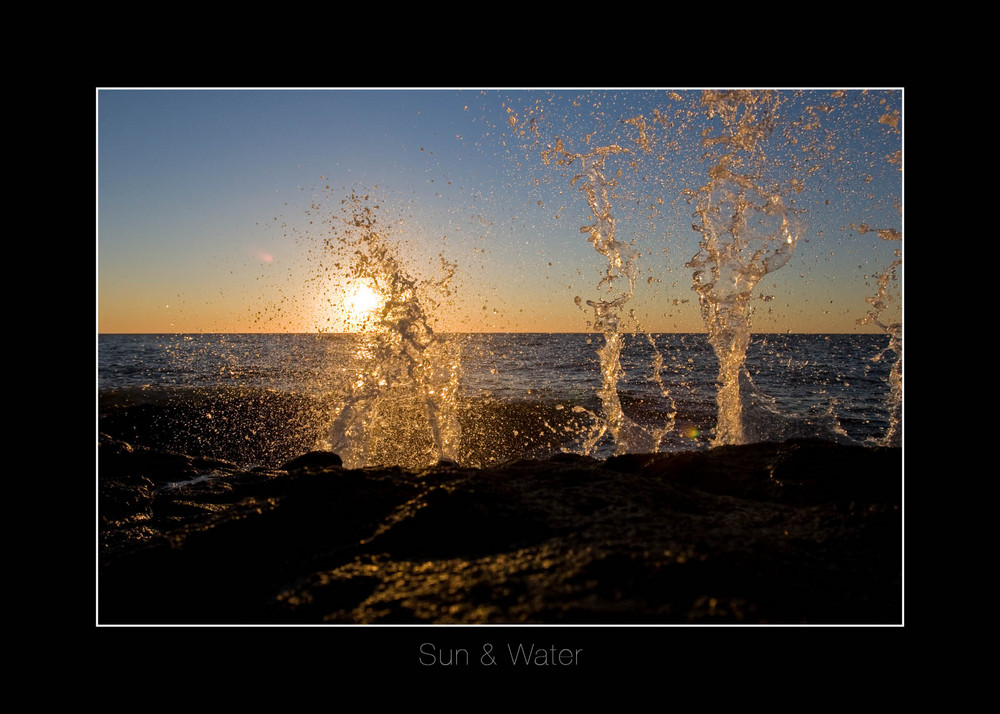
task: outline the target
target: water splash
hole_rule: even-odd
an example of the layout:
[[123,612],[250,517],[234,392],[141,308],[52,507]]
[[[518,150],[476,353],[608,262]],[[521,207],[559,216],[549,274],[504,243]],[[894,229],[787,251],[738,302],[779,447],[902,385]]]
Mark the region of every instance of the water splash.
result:
[[[682,331],[691,326],[684,300],[667,301],[659,291],[667,288],[675,250],[692,221],[672,213],[686,200],[693,208],[698,248],[683,249],[690,280],[718,365],[713,444],[808,436],[840,440],[849,438],[832,401],[823,409],[801,408],[817,394],[796,402],[783,393],[778,402],[759,390],[745,364],[757,305],[757,328],[765,332],[790,326],[808,333],[818,328],[815,296],[827,292],[831,306],[842,298],[841,286],[808,284],[814,277],[804,270],[799,274],[802,304],[789,303],[783,316],[766,278],[793,260],[844,262],[858,243],[829,251],[838,193],[846,198],[845,206],[862,207],[869,223],[882,225],[887,202],[902,203],[890,173],[876,164],[883,154],[891,165],[901,164],[901,153],[884,129],[899,133],[898,91],[713,91],[700,92],[606,92],[526,101],[522,112],[506,107],[510,123],[525,152],[540,151],[546,165],[555,165],[584,194],[594,217],[581,229],[607,263],[599,286],[614,294],[598,299],[575,298],[579,307],[594,311],[592,325],[602,331],[600,408],[582,446],[588,451],[610,436],[619,452],[638,444],[626,415],[643,421],[629,396],[634,370],[622,371],[624,335],[642,331],[634,313],[644,313],[641,321]],[[674,369],[663,376],[660,406],[673,403],[668,387],[684,402],[685,376]],[[548,214],[560,219],[566,210],[561,193],[543,185],[537,204],[559,206]],[[837,323],[833,331],[850,332],[850,309],[823,308]],[[663,244],[642,243],[644,233],[663,237]],[[685,415],[677,423],[682,437],[692,421]],[[639,269],[652,271],[648,281],[635,280]],[[652,382],[656,384],[660,367],[654,357]],[[607,240],[627,229],[628,240]],[[646,256],[638,266],[638,245]]]
[[[902,264],[901,248],[897,248],[894,252],[895,259],[878,276],[876,294],[866,298],[869,308],[865,315],[857,321],[859,325],[874,324],[881,328],[890,338],[889,345],[874,358],[875,362],[884,359],[888,353],[894,354],[896,358],[891,368],[889,378],[889,391],[886,397],[886,407],[889,414],[889,426],[883,438],[876,443],[886,446],[901,446],[902,436],[902,322],[886,323],[882,314],[893,300],[890,286],[898,277],[898,272]],[[902,233],[894,229],[874,229],[862,223],[857,229],[860,234],[875,232],[882,240],[902,242]]]
[[[713,444],[726,444],[805,435],[846,437],[831,402],[825,412],[807,414],[777,402],[758,389],[745,365],[754,314],[753,295],[766,276],[790,263],[803,232],[797,216],[813,209],[804,181],[821,185],[840,162],[855,160],[850,154],[835,155],[844,132],[824,131],[823,117],[835,118],[836,105],[802,105],[803,95],[764,91],[706,91],[695,95],[670,93],[656,100],[678,102],[674,111],[611,114],[612,104],[601,105],[602,122],[581,135],[585,148],[542,139],[542,113],[526,113],[519,124],[509,109],[511,127],[521,126],[527,149],[540,151],[544,164],[565,169],[569,185],[583,195],[591,216],[579,229],[602,260],[597,297],[575,299],[590,315],[589,325],[601,333],[599,387],[587,394],[599,401],[600,409],[573,406],[573,413],[589,423],[576,432],[571,449],[591,454],[611,448],[615,453],[657,451],[674,428],[677,411],[671,390],[682,395],[686,386],[675,370],[666,384],[660,374],[664,364],[653,335],[645,333],[654,354],[646,379],[659,390],[656,424],[629,380],[637,373],[624,346],[631,333],[644,333],[634,313],[645,308],[639,276],[641,221],[670,220],[666,210],[684,202],[670,199],[686,195],[693,204],[698,251],[684,266],[692,271],[691,282],[718,366]],[[338,421],[358,454],[358,463],[370,460],[370,434],[384,419],[365,420],[353,412],[374,414],[391,401],[379,391],[386,385],[360,378]],[[371,363],[364,374],[383,376],[388,369],[377,364],[407,354],[430,355],[435,348],[416,340],[409,345],[368,342],[363,350]],[[460,434],[452,398],[449,426],[442,426],[432,410],[424,416],[437,447],[420,448],[421,453],[459,460],[458,441],[450,447],[433,434]],[[376,250],[365,248],[352,265],[354,278],[369,280],[387,260]],[[368,331],[390,335],[407,334],[413,315],[394,322],[392,318]],[[422,369],[401,361],[399,381],[417,385]],[[842,101],[839,111],[847,112],[855,98],[834,92],[829,97]],[[650,232],[671,242],[685,231],[658,231],[659,224]],[[458,371],[446,371],[438,383],[457,385]],[[557,132],[573,131],[574,123],[561,123]],[[894,387],[892,396],[898,409],[902,393]],[[517,427],[511,434],[519,440],[527,431]],[[640,267],[655,265],[655,255]],[[486,424],[471,431],[490,432]],[[888,241],[892,231],[878,231]],[[557,220],[565,205],[552,212]],[[774,300],[760,292],[759,301]],[[902,344],[893,338],[890,349]]]
[[442,260],[443,276],[435,281],[420,281],[410,275],[389,234],[379,226],[374,208],[366,202],[367,197],[352,196],[345,204],[347,216],[343,230],[326,240],[327,248],[338,256],[348,256],[347,280],[356,285],[364,285],[374,298],[368,298],[369,308],[357,316],[360,329],[348,394],[338,410],[330,434],[330,448],[340,454],[346,466],[356,468],[372,465],[426,466],[441,460],[457,461],[462,436],[455,403],[462,370],[458,343],[444,338],[432,329],[427,311],[434,289],[446,293],[456,267]]
[[[608,178],[605,162],[611,157],[629,152],[616,144],[603,146],[585,154],[571,153],[560,139],[553,149],[543,152],[542,157],[546,165],[578,166],[579,172],[571,179],[570,186],[577,186],[585,196],[594,221],[580,228],[596,251],[606,259],[607,267],[597,287],[616,295],[611,300],[587,300],[586,304],[593,310],[592,326],[603,333],[604,344],[597,352],[601,364],[602,385],[598,392],[603,410],[583,439],[582,449],[584,454],[592,454],[606,433],[611,436],[616,454],[632,452],[657,452],[664,435],[673,428],[673,413],[669,415],[667,426],[646,429],[628,418],[623,409],[617,387],[622,376],[621,355],[624,337],[622,326],[625,307],[635,294],[638,253],[633,244],[619,240],[616,236],[616,221],[609,192],[612,196],[616,180]],[[669,396],[660,376],[662,361],[654,341],[649,337],[655,356],[651,378],[656,382],[664,396]],[[574,300],[580,306],[583,300],[578,297]]]
[[708,117],[721,119],[721,134],[703,138],[703,144],[715,162],[708,171],[709,181],[699,190],[694,229],[701,234],[700,250],[686,265],[693,270],[693,288],[698,294],[702,316],[708,331],[709,340],[719,360],[718,417],[714,444],[740,444],[749,441],[744,429],[744,402],[742,396],[750,379],[743,368],[751,334],[753,290],[765,275],[781,268],[791,259],[798,239],[781,196],[776,189],[767,187],[759,173],[764,164],[763,145],[776,124],[777,94],[770,92],[732,91],[726,92],[706,91],[701,99]]

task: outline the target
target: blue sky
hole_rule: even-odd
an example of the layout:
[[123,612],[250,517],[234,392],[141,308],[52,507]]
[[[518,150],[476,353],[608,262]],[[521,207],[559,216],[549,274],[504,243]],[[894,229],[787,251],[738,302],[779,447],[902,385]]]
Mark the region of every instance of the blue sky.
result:
[[[698,235],[691,229],[692,206],[679,197],[684,189],[697,189],[707,178],[700,133],[708,123],[698,102],[701,92],[543,90],[162,90],[102,89],[97,92],[98,327],[101,332],[306,331],[329,328],[329,318],[318,307],[344,286],[323,246],[342,201],[353,192],[369,195],[414,275],[433,279],[443,257],[457,265],[454,297],[433,316],[441,329],[585,331],[588,317],[573,301],[600,296],[597,284],[606,265],[579,230],[590,220],[585,198],[570,182],[573,172],[545,165],[540,154],[558,138],[580,153],[609,141],[629,142],[630,151],[609,166],[620,174],[614,200],[619,239],[635,242],[641,284],[632,303],[643,327],[653,330],[702,331],[687,262],[698,249]],[[892,156],[903,144],[893,112],[902,112],[901,91],[782,92],[781,116],[764,173],[784,185],[800,171],[806,189],[788,193],[804,228],[792,261],[760,284],[773,299],[759,305],[753,327],[762,331],[853,331],[874,290],[872,279],[889,264],[900,245],[857,230],[859,224],[902,230],[902,174]],[[636,116],[650,122],[651,152],[638,150]],[[654,112],[671,118],[653,127]]]

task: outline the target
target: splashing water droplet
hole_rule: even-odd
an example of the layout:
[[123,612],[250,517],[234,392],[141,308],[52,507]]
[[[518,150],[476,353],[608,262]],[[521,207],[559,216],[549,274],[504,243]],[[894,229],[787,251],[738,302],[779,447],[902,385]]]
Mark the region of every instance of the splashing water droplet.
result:
[[735,167],[743,166],[758,170],[762,163],[760,142],[771,133],[777,98],[768,92],[705,92],[703,104],[709,117],[722,117],[722,132],[717,136],[707,136],[703,142],[706,147],[723,149],[708,171],[709,182],[701,188],[695,215],[699,222],[692,226],[701,234],[700,251],[686,264],[693,269],[693,289],[698,293],[702,316],[707,328],[710,342],[719,360],[718,416],[714,444],[745,444],[743,391],[752,388],[749,375],[744,372],[745,357],[751,334],[752,292],[763,277],[787,264],[796,247],[796,233],[792,231],[788,214],[780,195],[766,190],[753,173],[738,173]]
[[423,295],[432,288],[445,291],[455,268],[446,264],[447,272],[434,286],[425,285],[410,275],[387,231],[383,230],[367,197],[352,196],[343,232],[327,240],[327,247],[339,255],[346,255],[349,277],[355,286],[346,306],[361,328],[354,355],[360,366],[358,375],[330,430],[330,447],[341,456],[346,467],[356,468],[372,465],[426,466],[441,460],[458,461],[461,432],[456,409],[457,390],[461,372],[459,345],[435,333],[430,324]]
[[[577,167],[579,171],[571,180],[570,185],[577,186],[584,195],[594,221],[580,228],[580,232],[587,234],[589,243],[606,261],[606,267],[597,287],[615,295],[611,300],[587,300],[585,304],[593,310],[593,327],[603,333],[605,343],[598,351],[602,380],[598,394],[602,407],[600,416],[594,416],[594,424],[583,438],[582,449],[583,454],[593,454],[606,434],[610,435],[616,454],[641,451],[656,452],[664,435],[673,428],[674,411],[669,414],[667,426],[645,428],[636,423],[625,414],[617,387],[623,375],[621,356],[624,343],[622,320],[633,318],[631,311],[625,313],[626,306],[635,294],[638,253],[632,244],[618,240],[612,198],[617,178],[609,178],[606,162],[612,157],[630,153],[617,144],[601,146],[585,154],[571,153],[562,140],[557,140],[555,148],[543,153],[544,163]],[[662,361],[654,341],[650,339],[654,354],[653,381],[657,383],[663,396],[670,398],[658,374]],[[584,301],[577,295],[573,301],[578,307]]]

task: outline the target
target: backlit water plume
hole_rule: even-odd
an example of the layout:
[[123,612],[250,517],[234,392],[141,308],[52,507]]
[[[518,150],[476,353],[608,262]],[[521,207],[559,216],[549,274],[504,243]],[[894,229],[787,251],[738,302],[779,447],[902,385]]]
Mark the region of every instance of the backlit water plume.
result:
[[379,226],[374,209],[358,196],[351,197],[344,229],[327,240],[328,250],[348,257],[348,279],[353,283],[366,285],[378,298],[376,307],[362,317],[350,382],[351,392],[340,407],[331,430],[330,447],[342,457],[346,466],[354,468],[371,465],[425,466],[442,459],[456,461],[462,435],[456,411],[456,398],[461,369],[457,343],[446,341],[432,329],[425,309],[426,295],[435,289],[445,291],[455,267],[444,263],[445,275],[435,284],[419,281],[408,272],[388,234]]
[[[594,222],[580,228],[596,251],[606,259],[607,266],[597,287],[615,295],[611,300],[587,300],[586,304],[593,310],[593,327],[601,331],[605,343],[597,352],[600,359],[602,383],[599,393],[602,410],[593,427],[584,438],[582,448],[584,454],[592,453],[606,433],[612,437],[616,454],[632,452],[657,452],[663,436],[673,428],[673,414],[669,414],[666,426],[644,429],[626,416],[619,397],[618,385],[622,375],[621,354],[624,337],[622,327],[625,307],[635,294],[637,253],[632,244],[617,239],[612,199],[615,181],[608,178],[605,162],[611,157],[628,152],[617,144],[603,146],[585,154],[568,152],[560,139],[553,149],[542,153],[545,164],[576,166],[579,172],[571,179],[570,186],[578,186],[586,198]],[[650,344],[655,354],[652,376],[664,396],[668,396],[658,373],[663,361],[651,338]],[[579,306],[583,301],[579,296],[574,299]]]
[[[886,323],[882,315],[894,298],[890,289],[891,284],[898,279],[898,272],[901,268],[902,262],[901,248],[897,248],[894,253],[896,258],[878,275],[876,294],[866,298],[869,308],[865,315],[857,321],[860,325],[875,324],[890,336],[890,344],[874,359],[879,360],[885,358],[886,353],[893,353],[896,357],[892,365],[889,378],[889,392],[886,398],[886,406],[889,413],[889,427],[884,437],[879,443],[886,446],[900,446],[902,439],[901,423],[902,419],[902,322]],[[902,233],[894,229],[874,229],[862,223],[857,229],[862,234],[874,231],[882,240],[902,242]]]
[[687,265],[693,269],[693,288],[698,294],[701,311],[710,342],[719,360],[718,418],[714,444],[741,444],[747,441],[744,426],[743,384],[749,384],[749,376],[744,373],[744,364],[751,333],[753,290],[765,275],[783,267],[792,257],[797,239],[781,196],[767,187],[759,173],[764,161],[762,145],[774,126],[778,97],[770,92],[733,91],[729,92],[705,92],[701,100],[709,118],[719,118],[721,125],[720,134],[703,138],[703,144],[714,162],[708,170],[708,181],[698,192],[694,229],[701,234],[700,249]]

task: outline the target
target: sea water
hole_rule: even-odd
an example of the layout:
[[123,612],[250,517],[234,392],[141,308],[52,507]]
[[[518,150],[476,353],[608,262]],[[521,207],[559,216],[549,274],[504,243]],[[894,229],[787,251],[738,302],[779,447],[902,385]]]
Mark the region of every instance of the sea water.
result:
[[[352,400],[352,382],[365,367],[370,335],[358,334],[266,334],[98,335],[97,372],[100,414],[120,414],[112,429],[121,429],[120,411],[148,406],[176,416],[164,419],[156,445],[218,458],[236,455],[248,465],[269,465],[302,449],[331,447],[331,429],[339,408]],[[443,334],[438,337],[461,356],[461,378],[453,407],[461,430],[448,459],[477,467],[520,458],[540,458],[564,451],[606,457],[620,449],[609,433],[591,447],[587,443],[601,417],[603,383],[600,351],[605,341],[601,333],[513,334]],[[743,414],[750,440],[778,440],[794,436],[813,436],[851,443],[874,444],[891,428],[886,402],[890,388],[889,336],[876,334],[756,334],[750,338],[742,378],[749,398]],[[670,425],[656,450],[660,452],[710,448],[717,428],[718,361],[706,334],[624,335],[616,396],[627,419],[651,431]],[[442,456],[431,452],[415,454],[413,444],[390,434],[372,459],[352,465],[422,465]],[[658,376],[650,370],[656,353],[661,357]],[[239,417],[219,418],[223,409]],[[272,447],[283,442],[286,452]]]

